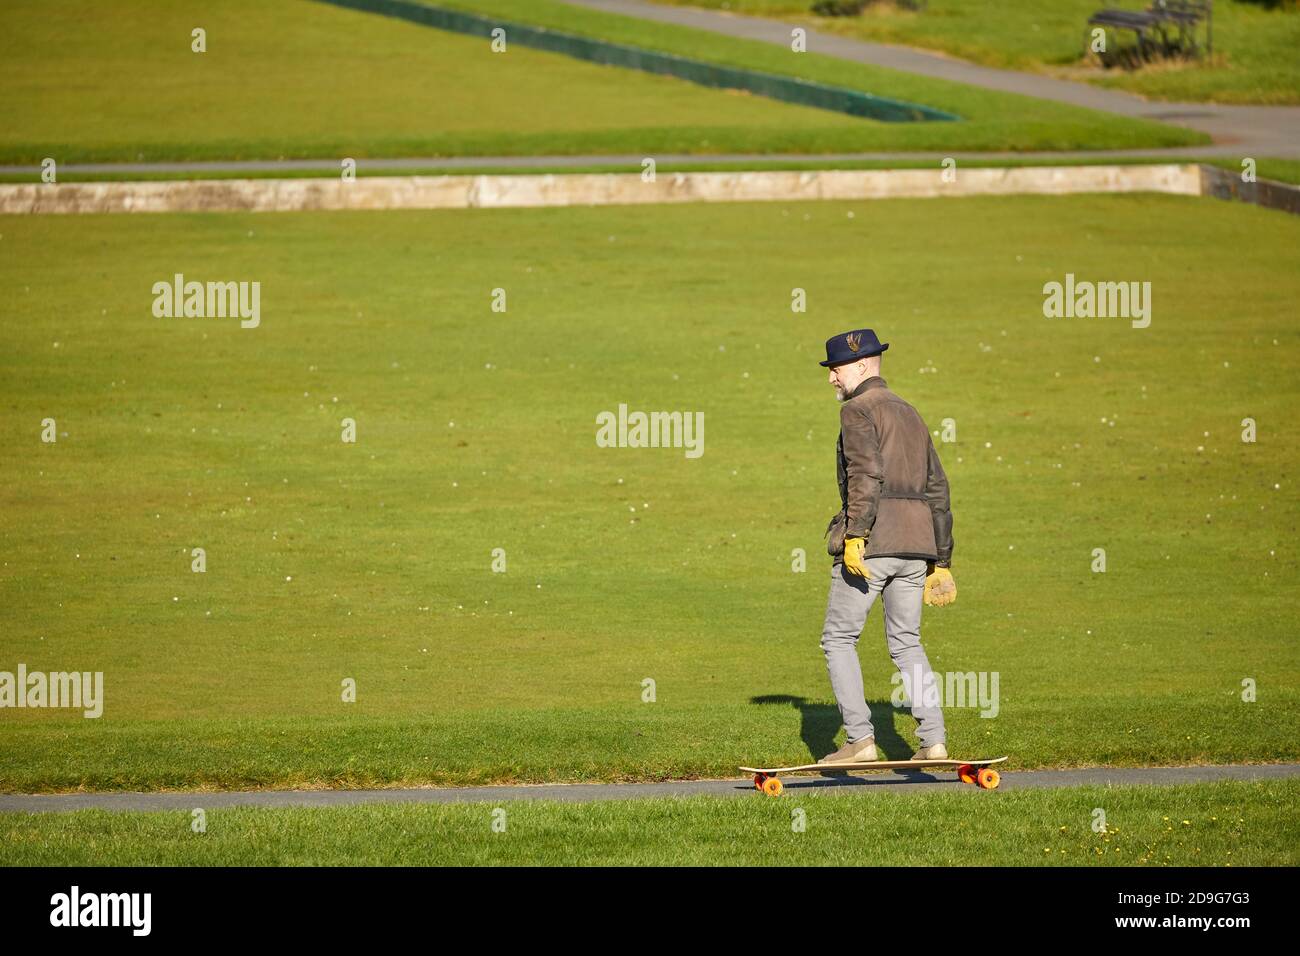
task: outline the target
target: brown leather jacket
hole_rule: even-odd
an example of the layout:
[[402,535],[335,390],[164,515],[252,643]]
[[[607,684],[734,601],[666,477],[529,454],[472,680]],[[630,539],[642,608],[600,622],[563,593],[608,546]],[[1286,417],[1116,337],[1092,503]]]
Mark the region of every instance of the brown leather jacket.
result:
[[876,375],[863,381],[840,407],[841,429],[837,445],[837,474],[843,511],[847,515],[846,536],[867,538],[866,556],[895,556],[932,560],[944,568],[950,565],[953,550],[952,525],[948,482],[925,422],[912,406],[888,389],[884,379]]

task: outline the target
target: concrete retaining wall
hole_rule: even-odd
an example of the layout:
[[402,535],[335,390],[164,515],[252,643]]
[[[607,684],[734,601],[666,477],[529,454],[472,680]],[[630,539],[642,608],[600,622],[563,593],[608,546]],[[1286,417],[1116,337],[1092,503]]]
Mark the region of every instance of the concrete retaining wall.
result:
[[1280,210],[1300,215],[1300,187],[1265,179],[1261,179],[1254,182],[1244,182],[1239,172],[1225,170],[1217,167],[1205,165],[1201,167],[1202,184],[1201,193],[1222,199],[1240,201]]
[[0,214],[58,214],[146,212],[197,212],[493,208],[698,202],[778,201],[948,197],[984,195],[1149,192],[1201,195],[1203,179],[1197,164],[1167,165],[957,168],[954,182],[943,182],[942,169],[840,171],[691,172],[665,174],[645,183],[639,173],[599,174],[364,177],[347,183],[341,179],[274,179],[0,185]]

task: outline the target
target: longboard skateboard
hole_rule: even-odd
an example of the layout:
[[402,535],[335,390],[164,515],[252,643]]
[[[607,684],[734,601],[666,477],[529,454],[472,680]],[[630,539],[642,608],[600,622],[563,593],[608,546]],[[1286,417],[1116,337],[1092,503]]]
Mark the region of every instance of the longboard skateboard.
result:
[[961,782],[976,785],[984,789],[996,789],[1000,780],[1000,774],[991,765],[1007,761],[1007,756],[976,760],[937,759],[888,761],[872,761],[826,764],[809,764],[776,768],[739,767],[741,771],[754,774],[754,787],[771,796],[779,796],[784,788],[778,776],[782,773],[917,769],[940,767],[955,769]]

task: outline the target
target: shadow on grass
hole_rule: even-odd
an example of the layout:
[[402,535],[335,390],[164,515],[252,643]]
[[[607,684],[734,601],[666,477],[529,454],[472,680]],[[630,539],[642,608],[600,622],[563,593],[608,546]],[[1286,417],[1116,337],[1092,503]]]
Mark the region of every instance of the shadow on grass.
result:
[[[788,705],[799,713],[801,721],[800,735],[808,751],[811,763],[837,750],[835,739],[842,725],[838,706],[813,702],[801,697],[775,694],[752,697],[750,702],[757,705]],[[899,720],[914,722],[908,713],[894,707],[889,700],[866,701],[871,710],[878,756],[882,760],[908,760],[914,752],[914,746],[898,732],[897,725]]]

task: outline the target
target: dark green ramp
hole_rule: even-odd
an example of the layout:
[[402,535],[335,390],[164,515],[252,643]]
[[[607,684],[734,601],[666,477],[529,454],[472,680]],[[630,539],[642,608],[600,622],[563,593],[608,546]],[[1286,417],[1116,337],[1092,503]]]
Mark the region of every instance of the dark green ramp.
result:
[[410,0],[321,0],[334,5],[385,15],[436,28],[488,38],[494,29],[503,28],[508,42],[602,64],[666,75],[710,87],[743,90],[772,99],[886,122],[953,121],[961,117],[933,108],[808,81],[794,77],[734,68],[455,10],[436,7]]

